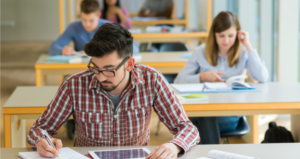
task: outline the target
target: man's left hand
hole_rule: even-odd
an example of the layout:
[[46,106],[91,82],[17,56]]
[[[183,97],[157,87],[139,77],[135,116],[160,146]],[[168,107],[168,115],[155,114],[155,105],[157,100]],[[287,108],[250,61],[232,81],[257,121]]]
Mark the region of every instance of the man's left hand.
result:
[[181,152],[182,149],[178,146],[172,143],[166,143],[156,148],[151,152],[149,156],[146,157],[146,159],[176,159],[179,152]]

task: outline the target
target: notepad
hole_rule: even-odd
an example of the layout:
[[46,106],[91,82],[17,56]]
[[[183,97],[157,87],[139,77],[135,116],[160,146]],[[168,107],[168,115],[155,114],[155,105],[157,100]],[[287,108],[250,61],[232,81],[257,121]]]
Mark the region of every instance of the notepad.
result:
[[196,83],[192,84],[170,84],[180,93],[198,93],[202,91],[203,91],[204,85],[205,84],[198,83],[194,84]]
[[[89,159],[89,158],[69,148],[65,147],[66,148],[62,148],[60,155],[62,159]],[[58,157],[50,158],[45,157],[41,157],[38,153],[39,152],[34,151],[32,152],[19,152],[19,156],[24,159],[58,159]]]
[[202,94],[196,93],[194,94],[184,94],[176,95],[180,102],[181,101],[186,102],[193,101],[197,101],[208,100],[208,97]]
[[196,159],[259,159],[255,157],[246,156],[238,154],[222,151],[216,150],[212,150],[210,151],[209,151],[207,156],[209,157],[201,157]]

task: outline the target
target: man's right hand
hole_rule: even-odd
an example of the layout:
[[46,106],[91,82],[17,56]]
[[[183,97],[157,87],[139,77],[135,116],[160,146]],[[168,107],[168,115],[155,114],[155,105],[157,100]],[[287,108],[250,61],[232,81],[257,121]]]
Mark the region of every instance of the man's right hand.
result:
[[200,74],[200,82],[206,82],[204,81],[211,82],[224,82],[226,81],[222,79],[219,75],[223,75],[224,73],[225,72],[211,71],[209,72],[204,72]]
[[74,50],[72,47],[66,46],[62,49],[62,55],[64,56],[68,56],[73,55],[71,54],[75,51]]
[[49,144],[45,138],[43,138],[39,140],[36,145],[37,149],[37,153],[38,152],[40,156],[45,157],[56,157],[61,151],[62,145],[62,141],[60,139],[52,138],[51,139],[52,143],[55,145],[56,149],[54,148]]

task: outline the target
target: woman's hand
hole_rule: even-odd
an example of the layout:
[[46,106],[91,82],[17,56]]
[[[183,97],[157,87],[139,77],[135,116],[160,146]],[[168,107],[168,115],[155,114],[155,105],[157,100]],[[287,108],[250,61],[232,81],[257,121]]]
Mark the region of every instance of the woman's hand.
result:
[[253,50],[253,49],[250,43],[249,38],[249,33],[241,30],[240,29],[237,33],[239,34],[237,34],[238,38],[241,42],[246,48],[249,52]]
[[226,81],[222,79],[219,75],[222,75],[226,72],[211,71],[207,72],[204,72],[200,74],[200,81],[201,83],[206,81],[207,82],[224,82]]

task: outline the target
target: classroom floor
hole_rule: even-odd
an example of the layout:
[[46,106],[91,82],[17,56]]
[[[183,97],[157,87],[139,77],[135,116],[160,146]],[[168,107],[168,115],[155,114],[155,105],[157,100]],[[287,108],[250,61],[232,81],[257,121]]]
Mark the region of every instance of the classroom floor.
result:
[[[14,90],[18,86],[35,86],[35,74],[34,65],[40,54],[47,53],[51,42],[1,42],[1,91],[0,124],[0,148],[4,147],[3,121],[2,108]],[[160,129],[158,137],[155,134],[158,118],[152,118],[150,128],[151,132],[150,141],[150,145],[159,145],[168,141],[172,139],[172,135],[164,125],[160,123]],[[73,146],[74,141],[67,138],[66,128],[63,126],[55,137],[62,139],[64,146],[69,147]],[[259,128],[260,131],[259,136],[259,140],[262,141],[264,136],[264,134],[268,127],[267,122],[272,119],[277,118],[273,116],[267,115],[260,118],[263,119],[270,118],[264,121]],[[285,127],[290,130],[290,119],[276,119],[277,124]],[[59,85],[59,76],[51,76],[46,79],[48,84],[53,85]],[[33,124],[34,120],[26,120],[26,133]],[[231,143],[243,143],[242,139],[236,138],[238,139],[229,139]]]

